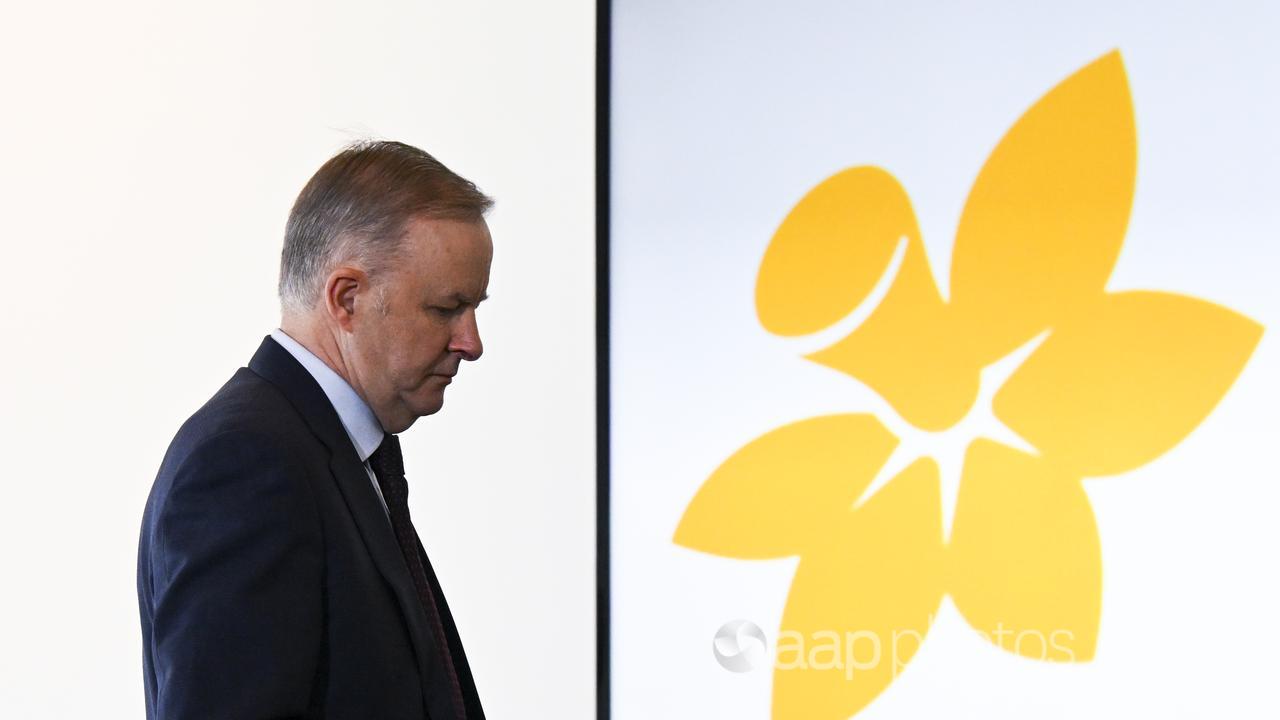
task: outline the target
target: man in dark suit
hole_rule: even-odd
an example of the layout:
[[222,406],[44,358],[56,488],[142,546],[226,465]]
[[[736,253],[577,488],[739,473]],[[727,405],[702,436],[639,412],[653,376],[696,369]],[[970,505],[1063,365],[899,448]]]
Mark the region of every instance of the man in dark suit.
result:
[[143,515],[137,578],[142,631],[147,718],[158,720],[197,718],[322,718],[474,720],[485,717],[461,642],[443,593],[409,517],[405,475],[396,434],[441,407],[445,388],[463,360],[476,360],[482,352],[474,311],[486,294],[493,245],[483,218],[492,201],[423,151],[395,142],[364,142],[347,148],[325,164],[300,193],[287,223],[281,267],[282,322],[251,359],[176,434],[161,465]]

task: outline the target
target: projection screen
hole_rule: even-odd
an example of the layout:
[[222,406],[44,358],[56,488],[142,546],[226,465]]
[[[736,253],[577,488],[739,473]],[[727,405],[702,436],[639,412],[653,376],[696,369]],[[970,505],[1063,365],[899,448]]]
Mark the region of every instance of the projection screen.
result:
[[1280,319],[1280,201],[1278,6],[1264,2],[625,2],[602,6],[601,287],[603,301],[601,707],[618,720],[676,718],[1275,717],[1280,586],[1276,583],[1280,363],[1273,334]]

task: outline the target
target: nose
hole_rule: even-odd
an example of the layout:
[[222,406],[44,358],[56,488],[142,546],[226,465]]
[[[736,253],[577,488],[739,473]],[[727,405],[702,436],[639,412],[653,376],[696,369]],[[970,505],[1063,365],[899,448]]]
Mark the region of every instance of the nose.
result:
[[471,361],[477,360],[483,354],[483,346],[479,334],[475,311],[474,307],[468,309],[458,317],[451,336],[449,350],[461,354],[463,359]]

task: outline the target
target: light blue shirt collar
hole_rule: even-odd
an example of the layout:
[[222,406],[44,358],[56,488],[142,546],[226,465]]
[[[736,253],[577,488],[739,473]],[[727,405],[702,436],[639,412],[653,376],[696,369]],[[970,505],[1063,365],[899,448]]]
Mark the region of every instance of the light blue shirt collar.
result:
[[382,442],[385,433],[375,415],[365,402],[343,378],[305,347],[278,328],[271,332],[270,336],[296,359],[315,379],[335,409],[362,462],[366,461]]

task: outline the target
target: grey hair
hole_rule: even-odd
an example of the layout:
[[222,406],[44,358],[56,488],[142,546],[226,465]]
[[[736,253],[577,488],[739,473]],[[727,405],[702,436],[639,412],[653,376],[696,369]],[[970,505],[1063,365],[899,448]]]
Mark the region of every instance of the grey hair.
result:
[[312,176],[294,203],[287,222],[281,258],[278,290],[284,312],[304,312],[317,304],[326,274],[339,262],[354,262],[375,278],[394,262],[408,222],[417,217],[479,222],[494,203],[472,182],[454,173],[428,153],[401,142],[363,140],[345,147]]

